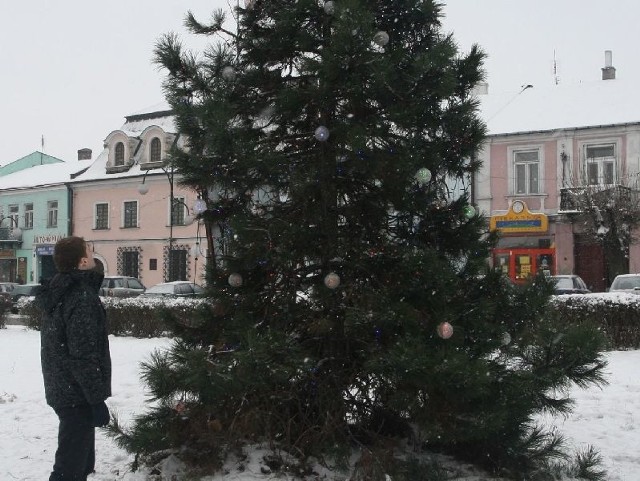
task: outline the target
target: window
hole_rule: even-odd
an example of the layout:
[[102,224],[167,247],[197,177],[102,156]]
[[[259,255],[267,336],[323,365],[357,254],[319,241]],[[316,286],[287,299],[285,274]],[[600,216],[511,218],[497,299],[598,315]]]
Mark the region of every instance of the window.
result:
[[173,249],[169,251],[168,274],[167,281],[183,280],[187,280],[187,251],[182,249]]
[[94,229],[99,230],[109,229],[109,207],[108,203],[95,203],[94,222]]
[[173,204],[170,215],[170,219],[171,225],[185,225],[185,197],[174,197]]
[[[122,254],[122,275],[126,276],[137,277],[139,276],[139,251],[123,251]],[[130,285],[129,287],[134,287]]]
[[118,142],[115,147],[115,150],[114,165],[119,166],[120,166],[124,165],[125,159],[125,154],[124,143],[122,142]]
[[150,162],[160,162],[161,160],[161,143],[159,138],[155,137],[151,140],[150,145]]
[[155,258],[151,259],[149,259],[149,270],[157,270],[157,259]]
[[47,201],[47,228],[56,228],[58,225],[58,201]]
[[32,229],[33,227],[33,203],[25,203],[24,206],[24,212],[25,210],[24,219],[24,229]]
[[539,154],[538,150],[528,150],[526,151],[518,151],[514,152],[514,162],[515,194],[535,194],[539,193]]
[[587,185],[612,185],[615,181],[615,166],[616,162],[615,149],[615,144],[607,144],[603,145],[585,145],[586,171]]
[[138,215],[138,201],[125,201],[123,204],[123,228],[129,228],[138,227],[137,219]]
[[7,216],[11,219],[10,222],[10,228],[13,229],[19,227],[19,206],[14,204],[8,206],[9,211],[9,215]]

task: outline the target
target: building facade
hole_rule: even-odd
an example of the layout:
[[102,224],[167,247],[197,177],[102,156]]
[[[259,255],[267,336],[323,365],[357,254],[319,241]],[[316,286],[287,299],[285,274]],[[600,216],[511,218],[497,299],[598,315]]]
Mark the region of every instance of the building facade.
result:
[[71,189],[68,181],[72,175],[86,169],[89,165],[88,161],[67,163],[61,162],[31,166],[0,176],[0,280],[6,282],[34,283],[43,278],[51,277],[55,272],[53,261],[53,245],[60,239],[70,234]]
[[[540,270],[550,274],[579,274],[594,291],[604,291],[610,284],[601,246],[588,235],[575,207],[567,202],[571,194],[586,188],[603,190],[621,187],[637,189],[640,170],[640,98],[633,83],[616,80],[615,69],[603,68],[602,80],[571,86],[554,86],[540,88],[528,85],[515,92],[493,95],[487,92],[479,96],[489,135],[479,156],[484,166],[473,181],[474,201],[489,219],[491,226],[501,232],[499,244],[493,255],[494,266],[499,267],[515,282],[523,282]],[[640,272],[640,245],[634,241],[629,248],[627,272]]]
[[72,180],[73,202],[73,233],[91,242],[95,258],[102,262],[106,275],[125,275],[139,278],[147,287],[163,282],[177,280],[188,280],[201,284],[204,279],[206,253],[200,248],[206,244],[201,239],[205,232],[194,220],[192,209],[197,197],[195,192],[179,185],[179,176],[172,171],[167,159],[170,148],[181,143],[173,123],[173,118],[168,108],[161,106],[126,117],[124,125],[107,136],[104,144],[105,148],[88,170]]

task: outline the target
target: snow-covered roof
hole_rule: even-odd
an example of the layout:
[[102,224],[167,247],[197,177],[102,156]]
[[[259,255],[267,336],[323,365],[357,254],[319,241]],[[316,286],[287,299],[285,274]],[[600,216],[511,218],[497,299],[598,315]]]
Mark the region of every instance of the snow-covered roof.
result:
[[477,96],[481,103],[481,116],[486,123],[490,135],[510,134],[523,132],[544,131],[636,123],[640,123],[640,92],[636,82],[618,79],[613,79],[569,85],[533,86],[523,86],[516,91],[493,93],[489,84],[489,94]]
[[136,117],[135,120],[128,121],[118,130],[122,130],[127,135],[131,137],[137,137],[146,129],[152,126],[157,126],[163,129],[167,133],[176,133],[177,129],[175,125],[174,116],[164,116],[160,117]]
[[[177,133],[174,116],[168,114],[170,107],[165,101],[133,114],[128,115],[125,122],[118,130],[130,137],[138,137],[148,128],[154,126],[158,126],[166,133]],[[106,147],[93,162],[86,172],[76,177],[73,181],[78,182],[123,178],[142,176],[148,171],[140,168],[140,166],[135,159],[134,163],[127,171],[107,173],[107,165],[109,158],[109,151]],[[158,169],[153,169],[148,172],[149,175],[158,174],[163,174],[162,170]]]
[[93,160],[85,160],[81,161],[63,162],[42,165],[38,165],[9,174],[0,177],[0,190],[39,187],[62,184],[72,181],[71,176],[76,173],[91,166]]
[[134,117],[138,116],[151,114],[159,112],[164,112],[172,110],[170,105],[166,101],[163,101],[143,109],[137,112],[127,115],[127,117]]
[[79,182],[112,179],[142,176],[146,171],[141,170],[139,165],[137,164],[132,165],[129,170],[121,172],[107,173],[108,149],[104,149],[92,163],[86,171],[73,179],[73,182]]

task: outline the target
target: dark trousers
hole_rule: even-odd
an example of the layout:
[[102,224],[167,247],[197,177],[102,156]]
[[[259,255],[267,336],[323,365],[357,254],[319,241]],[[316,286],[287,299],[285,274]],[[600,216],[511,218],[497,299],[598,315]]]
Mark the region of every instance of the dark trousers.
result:
[[55,456],[55,461],[49,481],[86,481],[88,475],[94,471],[95,459],[95,429],[93,425],[90,405],[83,406],[54,409],[59,418],[58,446]]

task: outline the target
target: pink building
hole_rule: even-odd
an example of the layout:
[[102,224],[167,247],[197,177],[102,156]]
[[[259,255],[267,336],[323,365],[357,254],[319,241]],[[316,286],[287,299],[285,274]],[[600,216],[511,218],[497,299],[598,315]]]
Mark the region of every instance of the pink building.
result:
[[170,280],[188,280],[202,284],[206,260],[204,229],[193,218],[192,209],[198,194],[178,185],[178,178],[167,165],[167,155],[171,146],[182,143],[175,129],[171,113],[166,105],[128,116],[121,128],[110,133],[105,140],[103,151],[86,171],[72,180],[72,225],[70,231],[75,235],[81,236],[92,243],[95,258],[102,262],[107,275],[125,275],[139,278],[147,287]]
[[[601,247],[585,234],[576,211],[569,201],[571,193],[587,187],[609,189],[624,186],[637,190],[640,173],[640,95],[635,82],[617,80],[609,52],[601,79],[574,85],[522,86],[517,91],[492,94],[485,88],[479,95],[483,117],[489,129],[489,135],[479,156],[484,166],[473,182],[474,201],[503,235],[493,257],[493,262],[515,281],[522,281],[541,268],[552,274],[578,274],[596,291],[605,291],[611,281],[608,277]],[[630,272],[640,272],[640,245],[632,242],[628,259]]]

